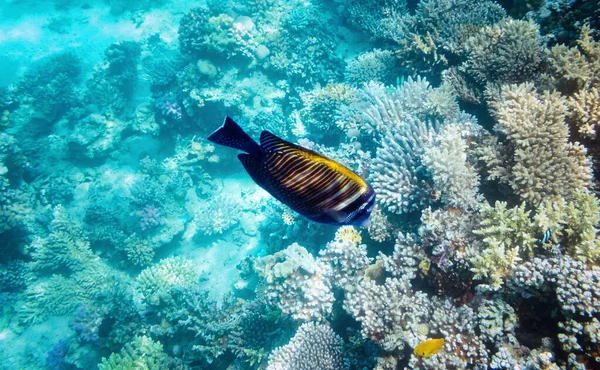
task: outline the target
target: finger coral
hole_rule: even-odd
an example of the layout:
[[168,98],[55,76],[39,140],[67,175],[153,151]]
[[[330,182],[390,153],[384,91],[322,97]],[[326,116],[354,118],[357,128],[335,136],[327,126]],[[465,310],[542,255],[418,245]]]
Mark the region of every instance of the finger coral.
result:
[[269,361],[267,366],[267,370],[342,370],[350,368],[347,362],[344,358],[342,350],[344,343],[341,337],[332,330],[329,325],[311,322],[306,323],[299,327],[295,335],[287,345],[275,349],[269,356]]
[[331,313],[334,299],[329,278],[332,269],[328,264],[314,258],[305,248],[295,243],[284,250],[262,258],[255,262],[255,269],[264,281],[266,286],[264,294],[267,300],[278,306],[285,314],[291,314],[294,319],[301,320],[322,319]]

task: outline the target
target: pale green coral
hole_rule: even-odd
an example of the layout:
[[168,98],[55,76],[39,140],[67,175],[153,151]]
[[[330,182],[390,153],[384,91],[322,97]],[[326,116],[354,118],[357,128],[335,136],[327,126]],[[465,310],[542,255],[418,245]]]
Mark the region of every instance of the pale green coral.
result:
[[139,237],[134,233],[128,237],[125,241],[126,244],[124,249],[130,262],[135,265],[139,266],[144,267],[151,263],[153,259],[155,254],[154,250],[148,241]]
[[549,66],[547,74],[544,78],[549,85],[555,86],[565,93],[569,93],[583,88],[596,87],[600,85],[600,42],[594,40],[592,36],[592,29],[587,26],[583,26],[581,30],[581,34],[576,47],[568,47],[562,44],[556,45],[547,52]]
[[518,325],[518,318],[513,307],[501,299],[499,297],[491,300],[485,300],[479,308],[478,311],[479,324],[482,334],[492,343],[499,339],[501,340],[507,336],[512,336],[514,339],[514,331]]
[[597,261],[600,256],[600,240],[597,236],[600,223],[600,207],[598,199],[591,193],[577,193],[574,201],[568,203],[563,199],[543,202],[534,212],[527,210],[525,202],[514,208],[507,208],[506,202],[497,202],[493,208],[486,202],[480,210],[482,219],[480,227],[473,232],[481,236],[485,246],[483,250],[473,255],[471,261],[476,279],[486,279],[493,289],[498,289],[503,283],[504,278],[509,275],[520,260],[529,260],[535,255],[543,254],[553,246],[558,245],[567,253],[580,260],[590,262]]
[[168,368],[169,357],[164,353],[162,343],[153,341],[150,337],[145,336],[140,336],[135,338],[132,342],[125,345],[119,353],[113,353],[107,358],[103,358],[101,363],[98,364],[98,370],[162,370]]
[[582,89],[569,98],[568,105],[571,110],[573,120],[579,134],[585,137],[594,138],[597,136],[597,131],[600,127],[600,90],[595,87],[588,89]]
[[508,275],[520,259],[520,251],[531,252],[534,244],[537,239],[529,218],[530,212],[525,209],[525,205],[513,208],[507,208],[506,202],[496,202],[494,208],[486,203],[481,207],[482,220],[480,229],[473,232],[482,236],[486,248],[473,256],[471,261],[473,265],[472,270],[475,274],[475,279],[488,279],[492,288],[497,289],[502,285],[504,277]]
[[181,257],[169,257],[159,262],[158,264],[145,269],[140,273],[137,279],[136,290],[142,303],[152,306],[158,306],[164,304],[171,304],[173,299],[171,295],[175,289],[183,290],[187,290],[192,288],[199,283],[200,276],[194,265],[191,261]]
[[87,236],[83,231],[81,227],[71,220],[65,208],[60,205],[55,207],[53,214],[54,218],[50,225],[51,234],[46,237],[35,239],[31,246],[34,263],[34,267],[38,269],[58,269],[62,267],[66,267],[73,271],[79,271],[85,268],[89,263],[97,258],[91,249]]

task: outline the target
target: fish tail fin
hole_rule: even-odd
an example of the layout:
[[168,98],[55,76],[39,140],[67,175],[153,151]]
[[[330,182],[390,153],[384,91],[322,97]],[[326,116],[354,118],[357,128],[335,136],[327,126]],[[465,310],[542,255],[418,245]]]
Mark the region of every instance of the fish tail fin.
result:
[[207,139],[217,144],[241,150],[252,155],[259,155],[262,151],[262,150],[258,143],[249,136],[234,120],[227,116],[222,126],[210,135]]

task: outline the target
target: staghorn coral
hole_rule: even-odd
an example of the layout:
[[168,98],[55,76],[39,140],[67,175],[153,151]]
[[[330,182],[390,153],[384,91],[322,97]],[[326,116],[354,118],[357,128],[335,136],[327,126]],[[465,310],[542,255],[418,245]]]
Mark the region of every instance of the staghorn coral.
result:
[[548,69],[544,78],[545,82],[551,86],[558,88],[560,91],[569,95],[583,88],[598,87],[600,84],[600,42],[596,41],[592,36],[592,30],[589,26],[585,25],[581,27],[580,36],[575,47],[569,47],[563,44],[556,45],[547,51],[548,65]]
[[59,270],[66,267],[71,271],[80,271],[84,269],[97,258],[91,249],[87,236],[82,228],[70,218],[65,208],[58,204],[53,211],[53,219],[50,224],[50,234],[45,238],[39,238],[35,239],[30,247],[32,251],[33,265],[34,268],[40,270],[44,269]]
[[341,337],[334,332],[329,325],[311,322],[303,324],[299,327],[295,335],[287,345],[275,349],[269,356],[267,370],[341,370],[349,368],[347,361],[343,356],[343,347],[344,343]]
[[255,270],[264,282],[265,286],[263,296],[272,304],[277,305],[285,314],[291,314],[294,319],[307,321],[313,319],[320,320],[331,314],[334,300],[330,282],[331,268],[328,264],[315,258],[303,247],[295,243],[284,250],[257,260],[254,266]]
[[507,202],[496,202],[493,207],[486,203],[482,207],[480,211],[482,215],[481,228],[473,232],[482,236],[487,247],[482,251],[474,255],[471,260],[476,279],[488,278],[493,289],[498,289],[501,285],[505,276],[509,274],[520,259],[520,250],[524,253],[531,253],[537,240],[537,234],[529,218],[530,212],[526,210],[524,204],[518,207],[507,209]]
[[573,202],[568,203],[563,200],[544,202],[534,213],[526,208],[525,203],[509,209],[505,202],[498,202],[492,207],[486,203],[481,207],[481,227],[474,229],[474,233],[481,236],[485,248],[476,252],[471,259],[476,278],[487,278],[493,289],[498,289],[506,276],[510,275],[520,260],[529,261],[534,255],[547,254],[554,248],[582,261],[597,261],[600,256],[600,241],[597,236],[600,217],[598,200],[593,194],[580,193]]
[[535,80],[542,68],[543,45],[537,24],[531,21],[523,21],[506,18],[492,26],[485,27],[466,41],[465,46],[466,61],[461,67],[467,75],[482,85],[498,83],[518,83]]
[[564,100],[559,94],[546,92],[539,96],[535,93],[533,85],[527,83],[519,85],[504,85],[490,103],[493,114],[497,120],[496,129],[507,137],[507,144],[500,145],[500,151],[505,150],[503,159],[493,155],[484,155],[483,159],[489,164],[489,179],[496,179],[508,184],[523,199],[533,206],[539,205],[543,200],[564,197],[567,201],[574,199],[578,191],[585,191],[590,187],[591,173],[590,163],[586,155],[586,149],[578,143],[568,143],[569,128],[565,122],[567,111]]

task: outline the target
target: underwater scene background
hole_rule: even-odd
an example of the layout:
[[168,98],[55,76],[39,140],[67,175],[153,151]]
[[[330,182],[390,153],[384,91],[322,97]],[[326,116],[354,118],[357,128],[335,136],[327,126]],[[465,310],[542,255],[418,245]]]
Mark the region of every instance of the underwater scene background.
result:
[[[600,2],[596,0],[211,0],[204,2],[174,0],[0,0],[0,369],[267,369],[271,370],[396,369],[600,369],[600,213],[598,173],[600,156]],[[368,227],[334,226],[312,222],[289,209],[255,184],[236,157],[238,151],[212,144],[206,138],[223,123],[229,115],[256,140],[264,130],[337,161],[367,179],[378,196]]]

